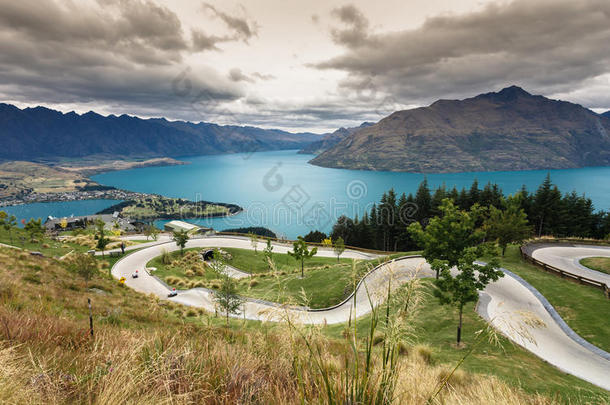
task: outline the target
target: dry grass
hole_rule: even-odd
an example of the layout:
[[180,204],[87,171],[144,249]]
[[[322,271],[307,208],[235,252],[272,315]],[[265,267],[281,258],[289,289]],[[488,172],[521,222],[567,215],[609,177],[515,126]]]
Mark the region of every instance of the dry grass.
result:
[[[62,240],[64,242],[72,243],[77,245],[86,247],[90,249],[96,249],[97,241],[94,234],[80,234],[80,235],[72,236],[68,235],[63,237]],[[120,238],[109,235],[106,236],[111,242],[107,245],[106,250],[116,249],[120,247],[123,242],[127,246],[137,245],[137,243],[132,241],[119,239]]]
[[[212,324],[213,317],[198,309],[189,308],[133,292],[100,274],[89,283],[104,294],[89,291],[57,262],[0,249],[0,403],[43,404],[91,403],[96,404],[177,404],[190,403],[213,404],[275,404],[326,403],[328,398],[321,380],[321,369],[331,380],[339,403],[350,396],[343,377],[364,355],[361,345],[353,352],[349,333],[344,340],[329,340],[311,328],[298,327],[309,338],[305,342],[289,326],[279,326],[244,329],[226,329]],[[396,388],[392,397],[376,403],[425,403],[441,382],[447,378],[452,367],[448,365],[432,365],[425,347],[410,348],[393,333],[386,333],[380,345],[397,344],[396,361],[392,371]],[[526,394],[492,377],[472,375],[460,371],[449,377],[445,388],[433,403],[444,404],[552,404],[550,399]],[[381,388],[383,364],[376,347],[371,363],[369,388],[373,396]],[[88,336],[86,297],[94,298],[95,338]],[[36,274],[39,283],[24,282],[23,277]],[[314,346],[319,353],[313,357],[306,345]],[[315,365],[315,359],[324,359],[320,368]]]

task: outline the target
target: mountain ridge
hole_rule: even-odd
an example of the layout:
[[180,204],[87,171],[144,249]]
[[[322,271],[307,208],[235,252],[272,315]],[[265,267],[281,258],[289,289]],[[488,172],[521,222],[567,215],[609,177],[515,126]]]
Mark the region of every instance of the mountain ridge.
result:
[[328,149],[334,146],[354,132],[358,130],[375,124],[371,122],[363,122],[360,126],[356,127],[350,127],[348,128],[342,127],[333,132],[322,135],[322,139],[313,142],[308,145],[297,153],[302,154],[319,154]]
[[432,173],[478,171],[553,169],[610,165],[610,118],[596,113],[579,105],[532,94],[517,86],[511,86],[496,92],[492,92],[461,100],[439,100],[426,107],[394,112],[372,126],[355,131],[337,144],[310,161],[314,165],[337,168]]
[[25,160],[71,158],[78,158],[95,155],[106,155],[118,157],[172,157],[287,149],[300,149],[312,142],[320,139],[320,135],[311,133],[292,133],[280,130],[255,128],[251,126],[221,125],[203,122],[169,121],[164,118],[153,118],[145,119],[125,114],[104,116],[92,111],[80,115],[73,111],[65,113],[44,107],[30,107],[22,109],[10,104],[0,103],[0,134],[4,147],[0,149],[0,159],[9,160]]

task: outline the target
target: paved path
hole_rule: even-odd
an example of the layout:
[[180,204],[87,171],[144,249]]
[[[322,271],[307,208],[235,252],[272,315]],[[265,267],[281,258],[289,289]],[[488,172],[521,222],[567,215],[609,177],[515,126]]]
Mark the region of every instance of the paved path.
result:
[[610,247],[595,246],[587,245],[557,246],[541,245],[538,247],[534,244],[531,245],[532,251],[531,255],[535,259],[563,270],[604,283],[610,287],[610,274],[607,274],[587,268],[578,262],[585,257],[610,257]]
[[[567,372],[610,391],[610,355],[584,341],[569,329],[550,305],[534,288],[512,273],[505,271],[506,276],[488,286],[481,294],[477,312],[497,329],[512,340],[551,364]],[[339,305],[321,310],[286,307],[258,300],[247,300],[239,317],[267,321],[280,321],[288,317],[297,322],[316,324],[344,323],[351,317],[363,316],[371,311],[371,305],[377,305],[385,300],[389,283],[392,289],[414,277],[432,277],[433,273],[426,262],[421,257],[407,257],[382,264],[369,273],[359,284],[354,295]],[[144,293],[152,293],[164,299],[169,291],[165,285],[145,272],[137,279],[131,279],[130,274],[136,269],[142,269],[148,261],[157,256],[165,249],[169,251],[178,250],[174,243],[145,248],[125,257],[114,265],[112,272],[115,277],[126,276],[128,286]],[[214,305],[212,291],[205,289],[198,288],[180,292],[172,301],[213,311]],[[251,249],[249,240],[229,237],[215,237],[188,241],[187,247],[234,247]],[[353,251],[345,253],[345,257],[370,258],[368,254]],[[276,245],[273,252],[284,253],[290,248],[282,245]],[[322,249],[319,254],[331,256],[333,252]],[[532,322],[532,318],[540,321],[536,326]]]

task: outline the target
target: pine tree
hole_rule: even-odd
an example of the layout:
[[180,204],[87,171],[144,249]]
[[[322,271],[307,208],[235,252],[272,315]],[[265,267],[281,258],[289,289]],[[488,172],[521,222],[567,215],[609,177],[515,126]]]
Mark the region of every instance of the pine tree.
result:
[[535,194],[532,210],[533,210],[537,235],[541,236],[544,234],[552,234],[556,231],[560,230],[561,226],[560,221],[562,208],[561,199],[561,194],[555,185],[552,184],[550,174],[547,174],[546,178]]
[[467,208],[469,208],[478,203],[481,204],[481,191],[479,190],[478,181],[479,180],[475,179],[472,184],[470,189],[468,193],[468,198],[469,204]]
[[428,184],[427,178],[425,178],[420,184],[416,193],[415,198],[415,203],[417,207],[417,211],[415,217],[418,222],[425,225],[423,222],[429,220],[432,215],[432,199],[430,191]]

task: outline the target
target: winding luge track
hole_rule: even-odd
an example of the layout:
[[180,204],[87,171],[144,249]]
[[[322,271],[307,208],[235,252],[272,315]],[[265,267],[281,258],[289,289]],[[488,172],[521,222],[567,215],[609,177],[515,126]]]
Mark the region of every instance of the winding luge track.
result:
[[[498,330],[510,339],[560,369],[610,391],[610,354],[588,343],[569,328],[553,308],[539,292],[521,278],[504,269],[505,276],[487,287],[480,295],[477,312]],[[261,300],[249,299],[244,304],[243,312],[235,316],[264,321],[280,321],[288,317],[298,322],[313,324],[346,322],[351,318],[359,317],[371,312],[371,304],[377,305],[385,300],[389,284],[394,288],[414,277],[432,277],[433,273],[423,258],[416,256],[410,256],[381,264],[366,275],[358,285],[354,294],[340,304],[326,309],[310,310],[306,308],[281,306],[275,303]],[[132,279],[131,275],[135,269],[143,270],[150,260],[160,255],[163,251],[174,251],[179,248],[173,243],[167,242],[145,247],[119,260],[112,268],[112,273],[115,278],[125,277],[127,286],[144,293],[153,294],[166,299],[169,287],[145,271],[140,271],[139,279]],[[538,260],[546,261],[556,266],[560,263],[567,271],[576,272],[579,267],[573,259],[591,256],[610,256],[610,248],[566,247],[558,249],[543,247],[536,255]],[[213,293],[208,289],[196,288],[180,292],[172,301],[214,311]],[[189,240],[186,248],[209,247],[227,247],[252,249],[249,239],[236,237],[211,237]],[[347,258],[372,259],[374,255],[351,250],[342,255]],[[285,253],[291,248],[283,244],[274,244],[274,253]],[[317,255],[331,257],[335,254],[330,250],[320,249]],[[535,325],[528,321],[533,317],[544,323]],[[603,273],[595,272],[587,276],[604,277]]]

